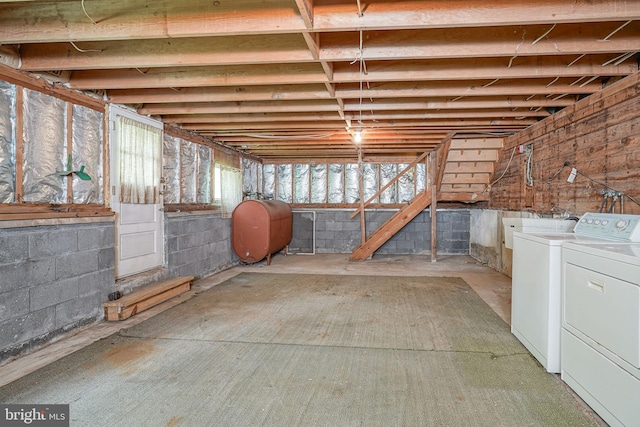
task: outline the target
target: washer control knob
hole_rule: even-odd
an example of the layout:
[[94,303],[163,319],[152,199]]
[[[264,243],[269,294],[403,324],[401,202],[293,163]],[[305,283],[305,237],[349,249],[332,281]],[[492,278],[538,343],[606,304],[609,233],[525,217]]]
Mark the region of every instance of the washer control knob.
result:
[[620,220],[616,222],[615,226],[618,231],[624,231],[627,227],[629,224],[629,220]]

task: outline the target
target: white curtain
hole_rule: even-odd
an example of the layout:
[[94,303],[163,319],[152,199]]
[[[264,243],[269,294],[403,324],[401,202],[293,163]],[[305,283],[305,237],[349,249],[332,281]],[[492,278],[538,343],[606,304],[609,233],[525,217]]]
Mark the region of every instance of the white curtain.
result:
[[220,167],[221,175],[221,198],[222,218],[230,218],[235,208],[242,200],[242,174],[240,169],[233,168],[221,165]]
[[118,116],[116,128],[120,147],[120,203],[151,204],[159,203],[159,193],[161,166],[161,155],[162,133],[161,129],[136,121],[126,117]]

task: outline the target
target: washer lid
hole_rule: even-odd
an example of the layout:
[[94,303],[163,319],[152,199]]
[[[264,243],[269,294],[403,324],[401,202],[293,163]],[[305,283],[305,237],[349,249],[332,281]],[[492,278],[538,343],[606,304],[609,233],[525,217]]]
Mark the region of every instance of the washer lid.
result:
[[581,235],[574,233],[538,233],[534,232],[530,233],[522,232],[514,232],[514,237],[554,246],[560,245],[564,242],[574,242],[578,243],[599,242],[603,243],[611,240],[609,240],[591,236]]
[[621,243],[617,242],[601,243],[592,242],[593,243],[567,243],[562,247],[569,249],[624,263],[634,265],[640,267],[640,243]]

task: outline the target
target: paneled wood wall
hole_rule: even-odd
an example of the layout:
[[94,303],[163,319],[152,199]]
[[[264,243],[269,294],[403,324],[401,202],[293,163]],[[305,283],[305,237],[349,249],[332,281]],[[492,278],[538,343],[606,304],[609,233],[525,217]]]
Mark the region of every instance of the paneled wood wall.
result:
[[[603,201],[600,191],[606,187],[578,173],[573,183],[567,181],[573,167],[592,178],[640,200],[640,72],[607,86],[600,92],[582,100],[506,139],[494,177],[495,181],[505,172],[503,177],[491,187],[490,208],[545,213],[567,211],[574,215],[598,211]],[[625,198],[624,213],[640,214],[640,206]],[[526,152],[520,153],[519,147],[525,148],[529,143],[534,149],[528,169]],[[531,170],[532,185],[528,185],[525,178],[527,169]],[[619,212],[619,201],[615,206],[615,212]],[[611,206],[610,198],[604,211]],[[564,166],[567,161],[571,166]]]

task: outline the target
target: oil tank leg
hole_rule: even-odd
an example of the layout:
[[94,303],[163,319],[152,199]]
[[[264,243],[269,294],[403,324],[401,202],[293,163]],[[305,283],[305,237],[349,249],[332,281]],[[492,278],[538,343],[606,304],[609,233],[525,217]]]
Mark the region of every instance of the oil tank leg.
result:
[[268,254],[267,257],[267,265],[269,266],[271,262],[271,254]]
[[288,245],[285,245],[284,251],[284,255],[287,256],[288,254]]

